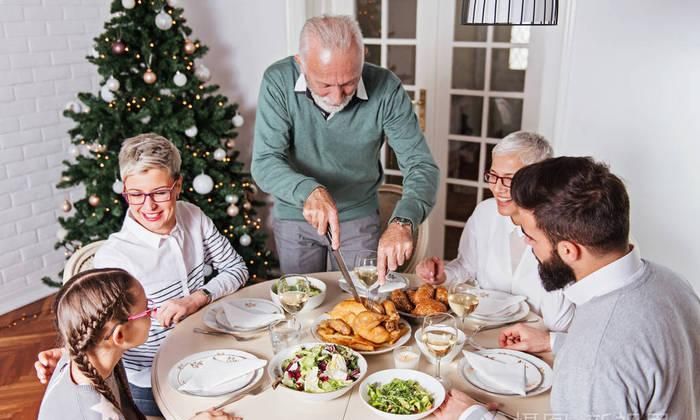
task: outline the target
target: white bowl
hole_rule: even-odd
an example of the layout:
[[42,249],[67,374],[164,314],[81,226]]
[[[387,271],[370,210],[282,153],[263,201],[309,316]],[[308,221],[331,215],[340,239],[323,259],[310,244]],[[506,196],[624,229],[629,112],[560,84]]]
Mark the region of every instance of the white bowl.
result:
[[[358,363],[360,370],[360,374],[357,380],[351,384],[343,388],[333,391],[322,393],[310,393],[289,388],[282,384],[278,386],[275,392],[280,393],[286,393],[294,397],[309,401],[328,401],[341,396],[353,388],[354,385],[360,382],[366,374],[368,367],[365,358],[360,354],[352,349],[348,348],[354,355],[358,357]],[[319,342],[310,342],[292,346],[281,351],[271,359],[267,366],[267,371],[273,381],[280,377],[282,371],[281,366],[283,361],[291,357],[295,352],[301,348],[308,348],[317,345],[334,345],[340,347],[347,347],[336,344],[323,343]]]
[[[388,369],[371,374],[364,380],[360,386],[360,396],[364,404],[372,411],[380,417],[391,419],[410,420],[417,420],[428,416],[440,406],[445,401],[445,390],[441,383],[432,376],[416,370],[404,369]],[[416,381],[428,392],[433,395],[433,406],[430,410],[420,413],[408,415],[401,415],[384,412],[371,406],[368,401],[368,389],[369,385],[375,383],[386,384],[392,381],[393,379],[412,380]]]
[[[311,285],[317,288],[321,291],[319,294],[308,299],[304,307],[300,312],[301,313],[309,312],[318,307],[324,302],[326,296],[326,292],[327,286],[322,280],[307,276],[303,276],[306,277]],[[272,301],[281,307],[282,306],[279,297],[275,291],[276,287],[276,280],[272,282],[270,289],[270,296]]]
[[[458,329],[458,339],[452,350],[446,355],[441,359],[441,363],[449,363],[454,360],[457,355],[459,355],[464,345],[466,340],[466,336],[463,331]],[[415,331],[414,336],[415,340],[421,352],[427,359],[431,364],[436,364],[436,359],[432,353],[428,350],[425,344],[421,339],[422,332],[422,328],[419,328]]]

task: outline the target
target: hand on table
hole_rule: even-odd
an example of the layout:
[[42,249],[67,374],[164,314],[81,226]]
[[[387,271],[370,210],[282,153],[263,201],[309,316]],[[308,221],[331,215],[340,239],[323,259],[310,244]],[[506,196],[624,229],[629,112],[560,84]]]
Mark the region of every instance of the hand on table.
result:
[[549,332],[520,323],[502,330],[499,337],[499,343],[500,347],[508,349],[533,353],[538,353],[551,351],[550,340],[550,336]]
[[380,238],[377,253],[377,271],[379,284],[384,284],[387,273],[395,270],[411,257],[413,250],[413,239],[412,230],[410,226],[397,223],[390,223],[385,231]]
[[340,246],[340,228],[337,209],[334,200],[325,188],[319,187],[312,191],[306,200],[303,207],[303,215],[306,221],[316,229],[319,235],[324,236],[329,226],[332,238],[332,249],[337,250]]
[[447,394],[444,402],[437,410],[433,412],[434,417],[439,420],[457,420],[464,411],[473,405],[479,404],[465,393],[456,389],[452,389]]
[[202,412],[191,418],[191,420],[243,420],[243,418],[230,415],[230,414],[226,413],[222,410],[217,410],[209,409],[209,410]]
[[429,284],[436,285],[443,284],[446,280],[446,275],[444,269],[444,261],[438,257],[429,257],[422,260],[416,267],[416,274],[425,282]]
[[54,348],[40,352],[37,356],[37,360],[34,365],[36,371],[37,377],[42,384],[48,383],[59,361],[63,354],[64,350],[63,348]]
[[198,310],[207,303],[208,297],[201,292],[196,292],[188,296],[182,298],[174,299],[167,301],[159,307],[156,313],[156,318],[161,325],[168,327],[179,322],[191,314]]

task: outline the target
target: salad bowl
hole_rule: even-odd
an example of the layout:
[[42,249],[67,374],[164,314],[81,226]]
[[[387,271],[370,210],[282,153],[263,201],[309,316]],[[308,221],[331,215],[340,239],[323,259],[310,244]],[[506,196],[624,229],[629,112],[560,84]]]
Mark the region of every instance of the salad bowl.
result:
[[[375,414],[384,418],[396,420],[417,420],[428,416],[444,402],[446,394],[444,387],[433,377],[420,371],[409,369],[387,369],[370,374],[361,384],[359,392],[362,402]],[[431,405],[420,412],[409,414],[397,414],[385,411],[381,409],[387,406],[387,402],[400,398],[414,406],[425,406],[426,398],[432,399]],[[415,381],[420,388],[418,391],[409,385],[409,381]]]
[[274,382],[281,377],[281,382],[275,392],[283,392],[308,401],[328,401],[341,396],[350,390],[355,384],[360,382],[367,372],[367,362],[361,354],[345,346],[319,342],[310,342],[290,347],[279,352],[268,364],[267,371]]
[[[313,277],[305,276],[309,282],[311,287],[311,293],[308,300],[304,306],[300,313],[310,312],[320,306],[325,301],[327,285],[321,280]],[[277,293],[277,282],[273,281],[270,288],[270,297],[273,302],[281,307],[280,299]]]

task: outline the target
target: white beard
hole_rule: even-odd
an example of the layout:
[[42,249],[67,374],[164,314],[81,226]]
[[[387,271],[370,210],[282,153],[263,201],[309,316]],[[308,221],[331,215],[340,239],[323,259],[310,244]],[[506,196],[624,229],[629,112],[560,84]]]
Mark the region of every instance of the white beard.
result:
[[347,106],[355,95],[355,93],[349,95],[344,98],[342,103],[338,105],[333,105],[328,103],[325,98],[318,95],[311,91],[312,97],[317,105],[326,112],[332,114],[339,112]]

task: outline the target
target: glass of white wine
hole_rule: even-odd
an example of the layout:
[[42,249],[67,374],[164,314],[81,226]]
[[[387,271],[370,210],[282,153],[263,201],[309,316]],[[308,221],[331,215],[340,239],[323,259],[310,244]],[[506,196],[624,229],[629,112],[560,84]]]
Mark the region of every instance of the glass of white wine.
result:
[[436,378],[446,389],[450,389],[450,381],[446,378],[441,377],[440,366],[441,359],[451,351],[458,340],[458,332],[455,318],[450,314],[442,313],[430,315],[424,317],[420,338],[428,350],[436,358]]
[[453,283],[448,290],[448,302],[451,309],[460,319],[460,329],[464,329],[464,319],[469,315],[475,311],[479,303],[479,297],[478,288],[468,283]]
[[367,291],[367,298],[371,300],[372,296],[371,288],[378,281],[377,264],[377,254],[375,251],[367,250],[362,250],[355,255],[354,272],[360,280],[366,287]]
[[281,277],[277,282],[277,292],[281,304],[285,311],[291,315],[294,321],[296,318],[296,314],[303,309],[310,295],[310,283],[305,276],[296,274],[289,274]]

